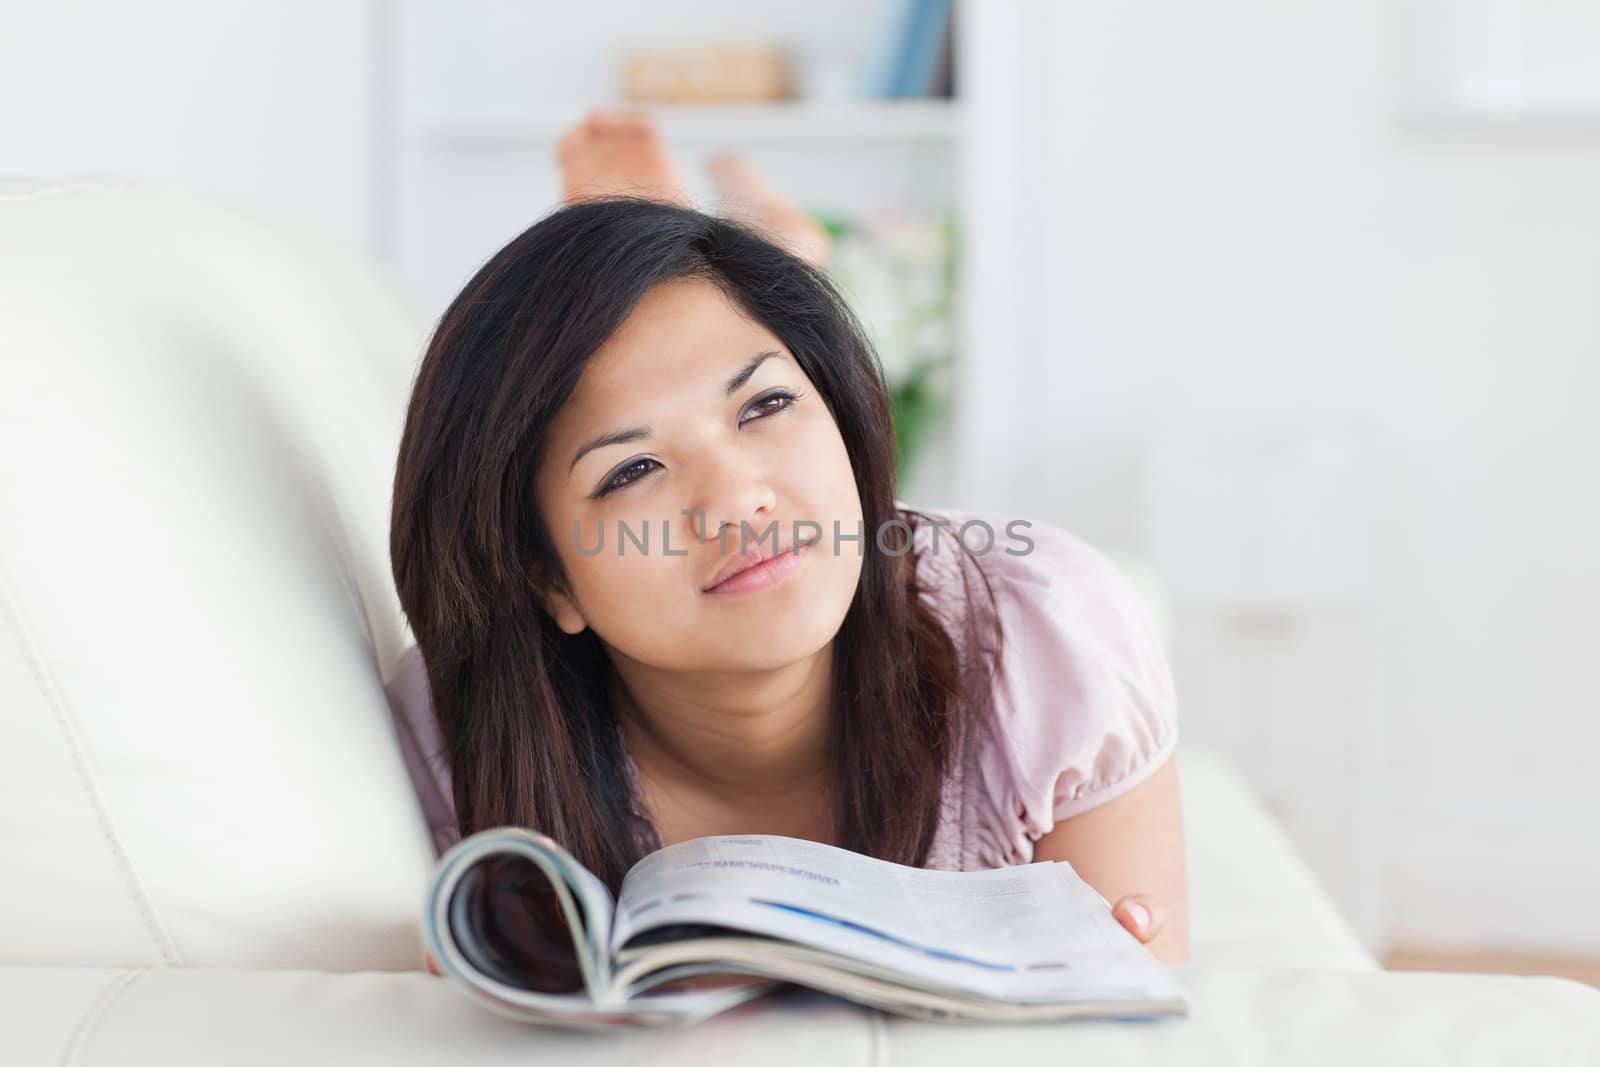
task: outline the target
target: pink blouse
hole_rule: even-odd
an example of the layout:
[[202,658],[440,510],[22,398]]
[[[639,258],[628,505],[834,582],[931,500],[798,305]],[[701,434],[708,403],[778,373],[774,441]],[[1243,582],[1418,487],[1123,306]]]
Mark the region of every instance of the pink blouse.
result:
[[[1173,681],[1150,612],[1130,583],[1101,552],[1056,526],[1010,513],[918,507],[949,525],[916,524],[922,597],[951,633],[976,712],[964,720],[926,867],[945,869],[979,869],[1031,862],[1034,842],[1061,821],[1114,799],[1152,775],[1174,751],[1178,735]],[[404,755],[439,852],[459,840],[448,759],[431,706],[425,669],[418,647],[405,650],[385,685]],[[1004,653],[992,679],[985,668],[996,611],[1003,630]],[[969,552],[961,552],[953,536],[962,529]],[[991,607],[978,567],[987,575],[994,599]]]

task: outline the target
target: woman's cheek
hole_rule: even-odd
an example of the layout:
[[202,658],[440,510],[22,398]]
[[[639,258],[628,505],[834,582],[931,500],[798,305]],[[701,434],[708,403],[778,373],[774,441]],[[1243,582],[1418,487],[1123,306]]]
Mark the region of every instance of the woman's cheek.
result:
[[659,523],[653,531],[648,555],[643,554],[633,542],[628,542],[619,558],[614,547],[597,559],[590,597],[585,604],[592,626],[605,640],[637,658],[654,661],[659,657],[672,654],[685,629],[672,623],[690,617],[697,594],[687,565],[692,557],[679,556],[680,546],[674,541],[669,546],[674,555],[666,555],[660,540]]

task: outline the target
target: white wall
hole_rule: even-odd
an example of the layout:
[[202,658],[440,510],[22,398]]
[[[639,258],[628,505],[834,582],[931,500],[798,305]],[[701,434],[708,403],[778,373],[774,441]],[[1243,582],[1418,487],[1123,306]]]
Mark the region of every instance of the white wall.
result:
[[[1155,0],[1139,4],[1028,4],[1041,75],[1038,230],[1046,251],[1042,292],[1026,328],[1029,468],[1048,473],[1025,490],[1027,504],[1104,543],[1149,545],[1155,537],[1147,480],[1161,435],[1331,421],[1365,426],[1379,462],[1369,491],[1353,493],[1357,523],[1380,532],[1375,591],[1357,606],[1380,650],[1381,779],[1306,764],[1324,805],[1356,804],[1377,789],[1389,928],[1393,939],[1595,952],[1600,944],[1600,788],[1600,625],[1600,498],[1594,481],[1600,438],[1600,123],[1594,116],[1556,125],[1410,122],[1400,90],[1411,58],[1395,20],[1402,5],[1375,0],[1331,4]],[[1198,723],[1230,709],[1199,706],[1231,668],[1213,647],[1209,663],[1177,657]],[[1291,731],[1313,737],[1345,726],[1296,716],[1320,703],[1309,688],[1277,709]]]
[[181,181],[204,193],[305,225],[362,248],[377,249],[379,208],[376,201],[378,60],[381,32],[379,0],[320,3],[315,0],[148,0],[128,4],[94,0],[4,0],[0,13],[0,174],[118,174]]

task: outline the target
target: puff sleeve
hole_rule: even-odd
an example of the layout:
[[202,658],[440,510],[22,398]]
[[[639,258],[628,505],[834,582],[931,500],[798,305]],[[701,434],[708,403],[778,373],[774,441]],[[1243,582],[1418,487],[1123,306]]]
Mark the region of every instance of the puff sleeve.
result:
[[1174,685],[1153,612],[1129,579],[1103,553],[1063,529],[1035,520],[980,558],[994,591],[993,609],[1002,624],[1001,658],[993,676],[987,730],[976,749],[978,819],[974,819],[978,859],[997,866],[1031,861],[1034,842],[1063,820],[1115,799],[1151,776],[1174,753],[1178,734]]

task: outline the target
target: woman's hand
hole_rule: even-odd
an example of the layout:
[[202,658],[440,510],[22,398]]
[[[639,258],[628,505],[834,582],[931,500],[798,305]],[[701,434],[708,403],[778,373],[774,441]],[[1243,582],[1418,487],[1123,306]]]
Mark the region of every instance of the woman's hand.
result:
[[1153,896],[1146,894],[1128,894],[1118,899],[1113,908],[1113,916],[1142,943],[1147,943],[1159,934],[1165,925],[1166,911]]

